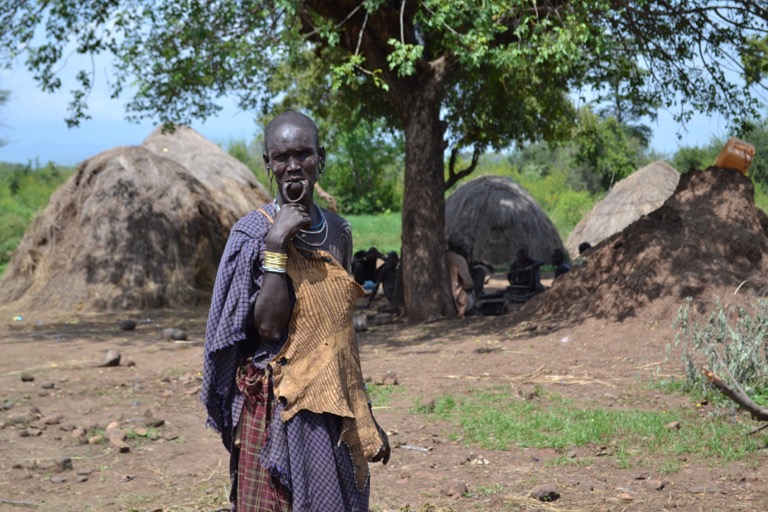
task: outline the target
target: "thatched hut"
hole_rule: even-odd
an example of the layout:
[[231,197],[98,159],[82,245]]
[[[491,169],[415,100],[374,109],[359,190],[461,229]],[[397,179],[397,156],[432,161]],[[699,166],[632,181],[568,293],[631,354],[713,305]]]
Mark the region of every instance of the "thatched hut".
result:
[[223,224],[229,227],[239,218],[249,211],[271,200],[270,195],[264,186],[256,180],[250,169],[241,162],[191,128],[179,125],[173,132],[164,132],[162,126],[155,129],[143,142],[143,146],[158,155],[172,160],[184,167],[209,190],[218,206],[217,211]]
[[619,232],[641,217],[657,209],[674,193],[680,178],[679,172],[665,161],[656,161],[635,172],[615,185],[604,198],[595,205],[587,216],[578,223],[569,235],[566,245],[571,255],[577,254],[578,245],[583,242],[588,242],[593,246],[614,234]]
[[496,266],[505,266],[515,259],[518,246],[522,244],[528,245],[530,256],[547,261],[555,248],[564,249],[562,241],[556,228],[532,196],[522,187],[511,178],[492,175],[480,176],[460,186],[446,201],[446,237],[458,232],[467,240],[473,253],[474,258]]
[[100,154],[82,163],[68,181],[53,194],[49,204],[28,229],[0,282],[0,303],[21,312],[33,310],[62,311],[93,311],[185,306],[207,301],[230,226],[222,222],[221,208],[231,205],[213,193],[204,183],[180,164],[156,154],[144,147],[119,147]]

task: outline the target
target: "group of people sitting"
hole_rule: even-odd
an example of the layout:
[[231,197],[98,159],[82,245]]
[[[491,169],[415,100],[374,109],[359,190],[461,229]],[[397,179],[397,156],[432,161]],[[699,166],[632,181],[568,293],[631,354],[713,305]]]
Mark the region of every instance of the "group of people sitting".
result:
[[[449,274],[451,291],[458,318],[479,314],[476,307],[477,299],[490,296],[483,294],[483,289],[494,269],[492,265],[474,259],[468,243],[460,233],[453,233],[448,239],[446,258]],[[545,289],[541,281],[541,267],[548,263],[552,265],[555,279],[571,270],[572,266],[567,260],[566,252],[559,248],[555,248],[550,256],[549,262],[531,257],[528,245],[521,244],[518,248],[515,259],[511,264],[506,276],[510,286],[499,294],[517,302],[522,302]],[[397,288],[397,271],[400,257],[393,251],[384,256],[376,247],[371,247],[367,250],[360,250],[354,254],[351,266],[354,280],[370,292],[368,307],[372,304],[380,287],[390,305],[394,305]],[[592,246],[585,242],[579,245],[580,255]]]
[[[380,287],[391,306],[394,304],[397,284],[397,270],[399,263],[399,258],[396,252],[392,251],[385,256],[375,247],[370,247],[367,251],[363,250],[356,252],[353,256],[351,265],[352,275],[356,282],[371,292],[369,297],[368,306],[372,304]],[[383,264],[378,263],[383,260]]]

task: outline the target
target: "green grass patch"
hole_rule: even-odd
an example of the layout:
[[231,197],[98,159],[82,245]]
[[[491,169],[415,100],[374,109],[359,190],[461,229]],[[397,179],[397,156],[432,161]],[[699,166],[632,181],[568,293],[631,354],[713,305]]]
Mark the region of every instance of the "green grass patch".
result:
[[373,246],[383,253],[394,251],[400,254],[401,250],[401,215],[398,211],[394,213],[372,215],[346,215],[345,217],[349,222],[352,228],[354,251],[365,250]]
[[402,393],[403,389],[402,386],[386,385],[368,385],[367,387],[370,398],[374,407],[390,406],[392,397],[396,393]]
[[[441,396],[435,402],[435,408],[428,416],[453,423],[456,427],[453,437],[471,445],[475,445],[484,449],[507,450],[515,447],[563,450],[588,444],[606,446],[623,467],[631,467],[636,456],[640,454],[675,455],[683,454],[708,458],[712,457],[728,461],[741,459],[765,446],[768,436],[744,436],[754,425],[747,424],[748,420],[738,417],[736,421],[723,415],[702,416],[694,410],[654,411],[612,409],[585,409],[576,407],[572,402],[551,395],[536,402],[522,401],[506,388],[488,388],[474,391],[463,397]],[[684,426],[682,430],[668,429],[667,424],[677,420]],[[417,406],[416,411],[424,412],[424,408]]]

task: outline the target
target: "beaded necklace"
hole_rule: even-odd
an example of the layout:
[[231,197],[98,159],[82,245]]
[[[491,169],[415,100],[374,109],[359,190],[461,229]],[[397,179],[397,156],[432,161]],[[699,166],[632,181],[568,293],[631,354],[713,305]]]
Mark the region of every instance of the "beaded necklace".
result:
[[[306,230],[300,229],[298,240],[311,247],[319,247],[326,243],[328,232],[328,226],[324,215],[322,209],[315,205],[316,209],[320,215],[320,221]],[[319,233],[323,233],[323,237],[321,241],[317,243],[310,242],[306,238],[309,236],[321,234]],[[280,206],[276,199],[274,200],[278,213],[280,210]]]

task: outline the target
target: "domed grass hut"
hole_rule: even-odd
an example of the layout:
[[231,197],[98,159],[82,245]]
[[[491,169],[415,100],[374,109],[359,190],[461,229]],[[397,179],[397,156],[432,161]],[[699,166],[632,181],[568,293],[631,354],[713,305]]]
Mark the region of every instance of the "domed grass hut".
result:
[[240,217],[249,211],[271,200],[270,194],[262,184],[258,182],[249,168],[241,162],[191,128],[184,126],[177,126],[173,132],[164,131],[161,125],[153,131],[144,141],[142,145],[159,156],[170,159],[184,167],[209,190],[218,206],[217,211],[223,224],[230,226]]
[[553,250],[557,248],[564,249],[560,236],[554,225],[531,195],[513,179],[501,176],[488,175],[479,177],[460,186],[446,201],[446,237],[459,232],[468,242],[474,258],[495,266],[505,266],[515,259],[518,246],[524,244],[528,246],[530,255],[535,258],[548,261]]
[[[19,311],[97,311],[189,306],[208,302],[221,256],[232,222],[264,201],[257,190],[234,166],[221,165],[212,175],[207,175],[202,166],[190,164],[194,171],[145,147],[130,146],[110,149],[83,162],[67,182],[52,195],[49,204],[28,229],[0,282],[0,303]],[[219,158],[200,155],[202,162],[210,162]],[[167,153],[174,154],[173,146],[169,144]]]
[[594,246],[603,240],[622,230],[641,217],[657,209],[674,193],[680,178],[679,172],[665,161],[656,161],[635,172],[615,185],[602,200],[595,204],[591,211],[576,225],[569,235],[566,246],[571,255],[577,255],[579,243],[587,242]]

